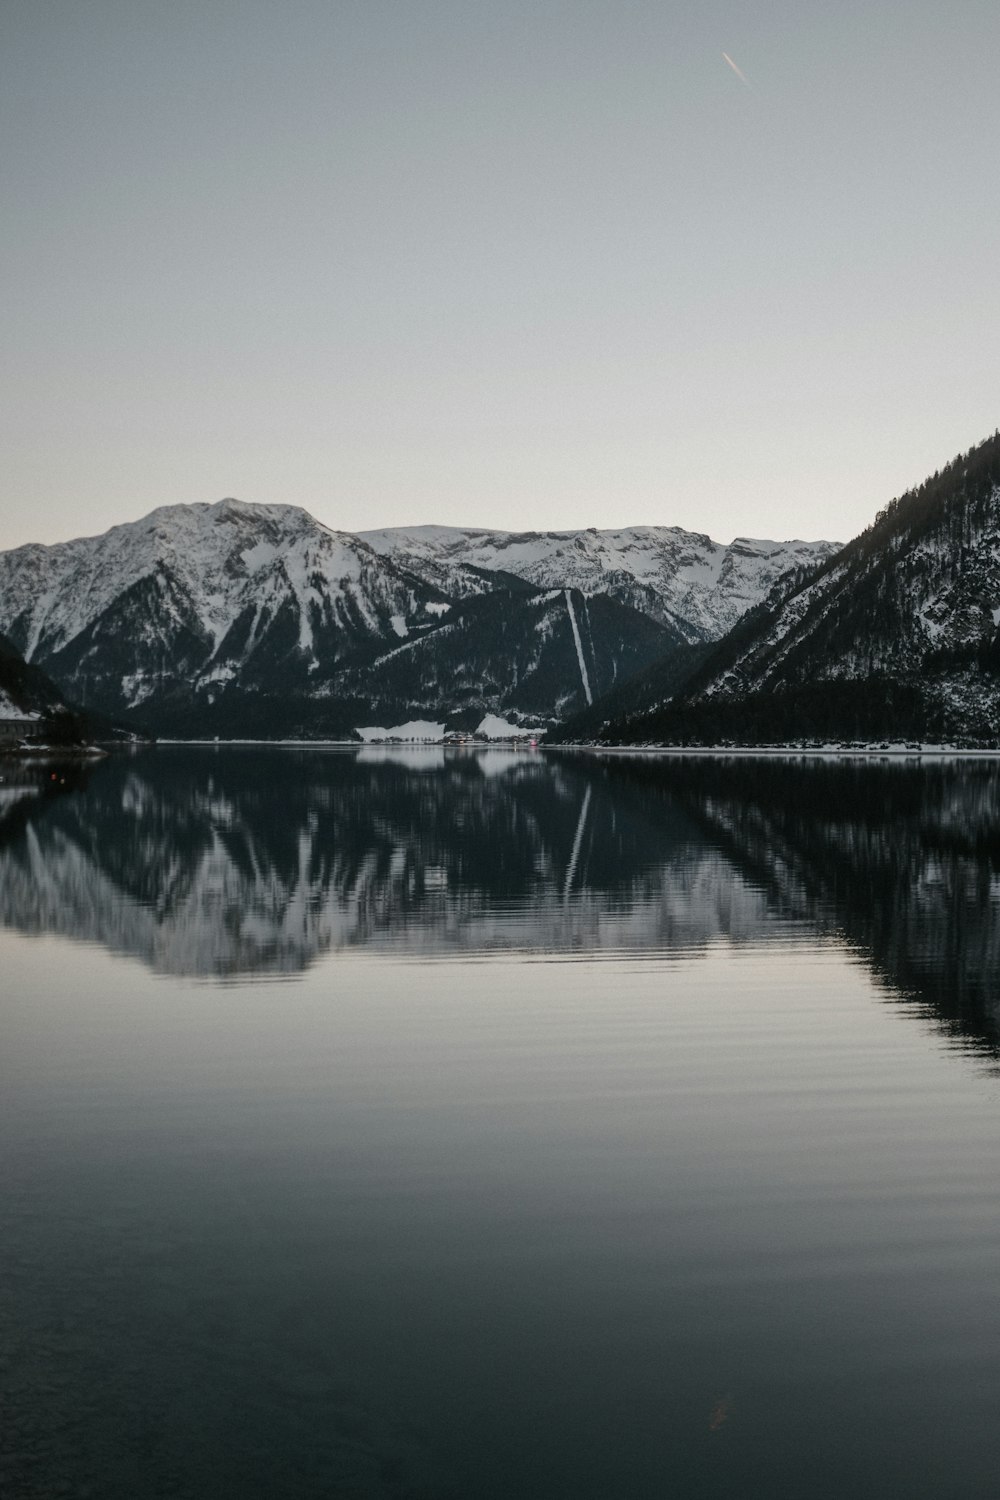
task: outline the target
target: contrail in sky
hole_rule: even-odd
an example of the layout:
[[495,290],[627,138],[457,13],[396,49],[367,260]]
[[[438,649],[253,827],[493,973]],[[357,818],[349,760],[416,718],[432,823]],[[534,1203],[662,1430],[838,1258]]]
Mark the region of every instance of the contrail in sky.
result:
[[723,51],[722,55],[725,61],[747,88],[751,88],[751,85],[739,67],[727,53]]

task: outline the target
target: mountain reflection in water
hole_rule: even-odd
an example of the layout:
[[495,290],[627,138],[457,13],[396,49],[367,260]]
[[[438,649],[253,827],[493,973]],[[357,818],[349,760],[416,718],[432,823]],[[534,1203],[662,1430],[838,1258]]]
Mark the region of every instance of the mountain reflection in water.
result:
[[408,956],[515,951],[541,955],[691,953],[720,940],[738,944],[823,934],[850,945],[896,994],[926,1002],[949,1030],[993,1051],[998,1044],[1000,941],[1000,782],[994,761],[924,763],[518,754],[508,752],[164,748],[82,770],[43,768],[5,787],[0,806],[0,921],[21,932],[58,934],[139,958],[157,972],[212,978],[299,973],[325,954],[348,947],[396,948]]
[[164,747],[86,767],[1,768],[0,794],[0,1224],[0,1494],[24,1500],[87,1494],[106,1500],[509,1500],[619,1500],[668,1494],[689,1500],[992,1497],[997,1487],[992,1399],[1000,1374],[998,1005],[998,782],[993,762],[898,763],[546,753]]

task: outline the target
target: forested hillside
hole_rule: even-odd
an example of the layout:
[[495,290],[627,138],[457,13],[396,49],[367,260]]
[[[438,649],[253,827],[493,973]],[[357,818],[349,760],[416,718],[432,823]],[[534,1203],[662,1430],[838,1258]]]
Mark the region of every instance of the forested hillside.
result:
[[830,559],[784,576],[761,606],[748,614],[674,695],[608,719],[600,734],[609,741],[665,740],[672,742],[767,742],[799,737],[918,738],[988,744],[997,741],[1000,705],[1000,434],[996,434],[884,508],[870,527]]

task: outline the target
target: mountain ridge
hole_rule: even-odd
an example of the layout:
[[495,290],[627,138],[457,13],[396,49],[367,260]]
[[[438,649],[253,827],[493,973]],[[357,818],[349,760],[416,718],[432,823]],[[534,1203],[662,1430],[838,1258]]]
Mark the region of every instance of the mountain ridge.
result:
[[[734,550],[678,528],[646,528],[639,532],[514,534],[431,528],[415,548],[412,531],[354,534],[332,530],[299,507],[228,500],[160,508],[97,536],[44,546],[33,543],[0,555],[0,628],[74,700],[158,733],[350,736],[359,725],[492,714],[519,722],[556,722],[659,658],[724,626],[724,616],[763,592],[789,557],[825,557],[832,544],[749,543]],[[398,653],[404,649],[412,672],[399,673]],[[684,599],[692,601],[690,616],[678,612]]]
[[789,568],[832,555],[840,546],[834,542],[774,541],[738,537],[728,544],[715,543],[709,536],[674,526],[643,526],[519,532],[429,525],[362,531],[358,535],[382,554],[448,588],[456,568],[502,569],[542,588],[574,586],[584,593],[603,592],[676,629],[691,643],[720,638],[751,605],[759,601],[776,579]]
[[648,738],[687,742],[727,739],[756,743],[792,736],[904,737],[995,743],[1000,729],[1000,436],[998,432],[886,506],[867,529],[834,555],[778,579],[766,599],[744,617],[672,696],[607,723],[600,733],[604,740],[628,742]]

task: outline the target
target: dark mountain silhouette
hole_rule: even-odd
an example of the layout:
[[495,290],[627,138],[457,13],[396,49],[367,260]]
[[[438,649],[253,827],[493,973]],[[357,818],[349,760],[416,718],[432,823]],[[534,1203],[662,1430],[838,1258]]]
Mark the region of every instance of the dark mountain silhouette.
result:
[[1000,442],[998,433],[889,505],[867,530],[828,560],[784,575],[763,604],[748,613],[680,688],[665,696],[652,692],[642,704],[606,714],[601,738],[616,742],[719,743],[771,743],[793,738],[917,739],[995,745],[1000,729]]
[[105,720],[82,712],[69,703],[46,673],[35,665],[27,663],[11,641],[0,634],[0,750],[10,750],[22,744],[44,743],[70,746],[89,738],[113,736],[113,726]]

